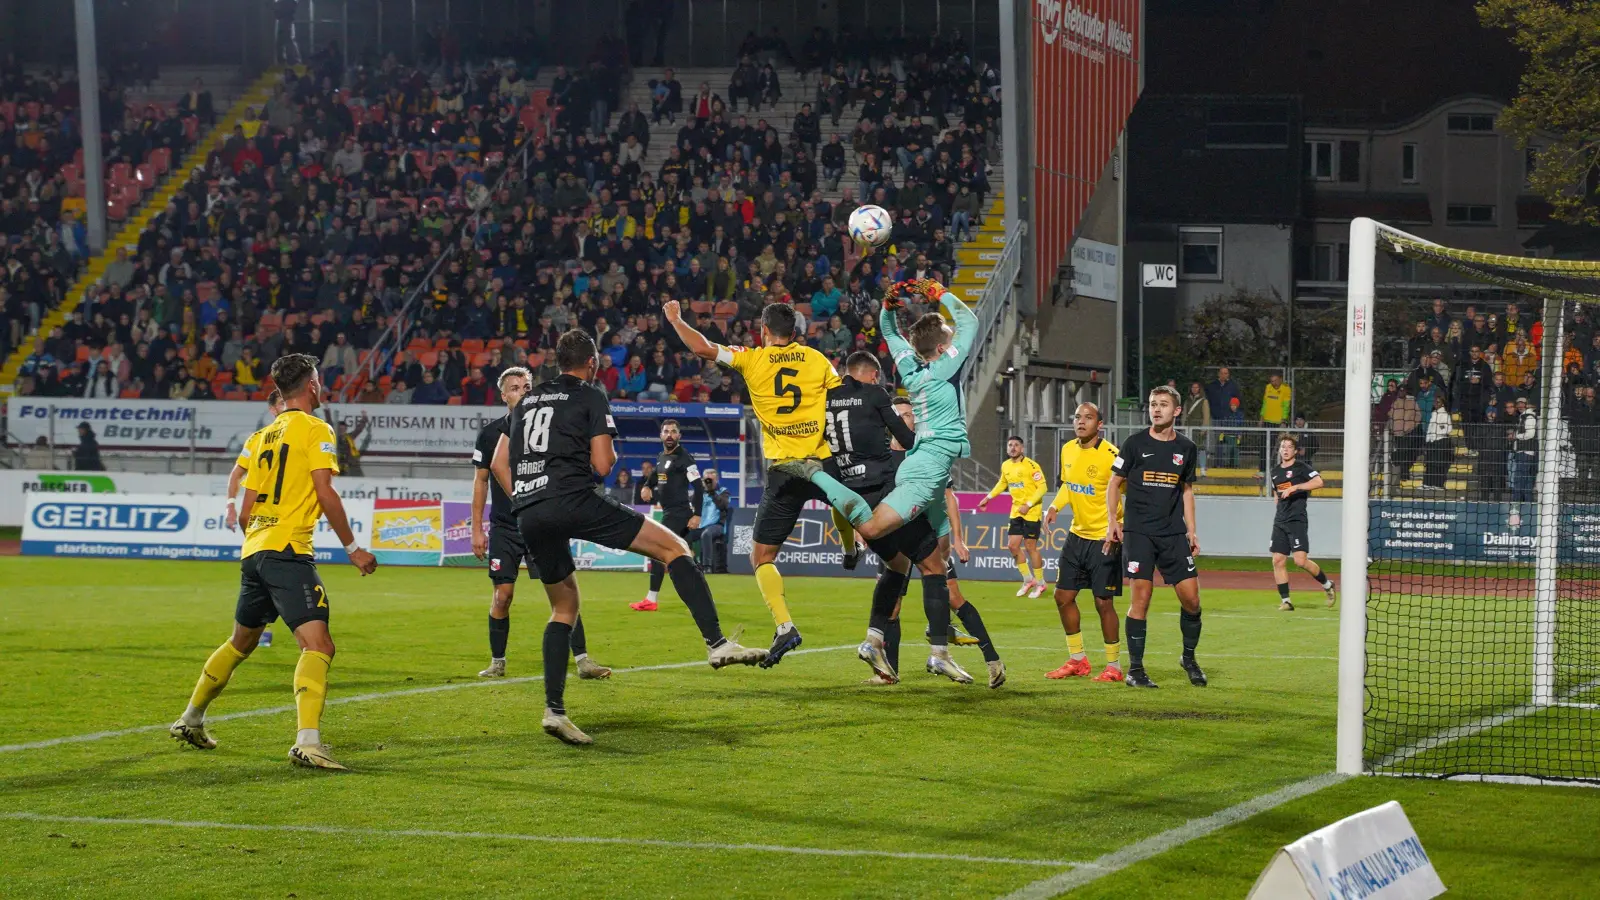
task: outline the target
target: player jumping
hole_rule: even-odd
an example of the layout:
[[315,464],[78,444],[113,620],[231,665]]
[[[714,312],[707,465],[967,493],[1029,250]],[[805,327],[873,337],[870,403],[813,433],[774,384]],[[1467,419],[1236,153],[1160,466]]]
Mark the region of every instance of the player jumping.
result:
[[273,363],[270,375],[283,397],[285,409],[262,434],[246,482],[241,512],[246,536],[241,552],[241,581],[232,636],[208,657],[185,712],[168,730],[173,738],[205,751],[218,746],[205,727],[205,711],[226,686],[234,670],[252,653],[266,624],[281,616],[302,648],[293,679],[298,732],[287,756],[297,766],[338,770],[346,769],[329,755],[320,738],[320,720],[326,700],[328,675],[335,650],[329,630],[329,601],[314,561],[312,542],[317,520],[324,515],[354,565],[364,576],[376,570],[376,558],[356,543],[342,504],[331,480],[338,470],[334,430],[312,412],[319,407],[322,387],[316,358],[303,354],[286,354]]
[[[490,465],[500,438],[508,434],[510,414],[530,388],[531,376],[525,367],[511,367],[500,373],[497,385],[509,413],[485,425],[478,434],[473,456],[474,480],[471,520],[472,550],[477,559],[489,561],[488,573],[493,589],[488,626],[491,661],[489,666],[478,673],[480,677],[495,678],[505,676],[505,658],[510,628],[509,613],[521,564],[526,561],[529,577],[535,579],[540,576],[537,564],[524,545],[509,499],[490,474]],[[575,657],[579,678],[609,678],[612,670],[591,660],[587,653],[585,632],[581,616],[575,619],[571,636],[571,649]],[[491,527],[487,536],[483,527],[482,512],[486,498],[490,500]]]
[[[1158,566],[1166,583],[1172,585],[1182,608],[1180,614],[1183,651],[1180,663],[1194,686],[1205,686],[1208,680],[1193,656],[1201,635],[1201,603],[1194,556],[1199,552],[1193,490],[1197,453],[1196,444],[1174,428],[1174,418],[1182,400],[1175,389],[1162,385],[1150,391],[1148,412],[1152,427],[1129,437],[1114,460],[1106,492],[1107,536],[1102,548],[1108,557],[1116,544],[1121,543],[1126,574],[1132,582],[1132,597],[1126,621],[1130,666],[1124,682],[1131,687],[1156,688],[1143,666],[1148,610],[1153,591],[1154,571]],[[1116,519],[1125,482],[1127,486],[1126,525]]]
[[663,564],[700,630],[713,668],[761,662],[766,651],[743,647],[722,635],[712,594],[683,540],[660,524],[594,490],[594,474],[604,477],[617,462],[613,442],[616,431],[605,392],[589,384],[598,368],[596,346],[585,332],[574,330],[561,335],[554,353],[562,374],[529,390],[512,412],[507,435],[500,437],[491,465],[492,474],[510,498],[525,546],[533,555],[553,610],[542,641],[546,708],[541,724],[546,732],[569,744],[593,743],[566,715],[564,693],[572,632],[579,616],[580,599],[570,541],[577,538],[644,555]]
[[1002,463],[998,480],[993,488],[978,504],[979,511],[985,509],[989,501],[1006,491],[1010,494],[1011,508],[1008,532],[1008,548],[1022,578],[1022,585],[1014,596],[1038,598],[1046,587],[1039,543],[1041,517],[1044,497],[1047,491],[1047,478],[1038,463],[1025,455],[1023,438],[1013,435],[1007,439],[1007,459]]
[[[651,482],[641,488],[641,498],[660,507],[663,511],[662,524],[675,534],[687,540],[691,529],[698,528],[703,488],[700,471],[692,454],[681,446],[681,432],[677,420],[663,420],[660,431],[663,450],[657,459]],[[635,611],[654,611],[658,609],[658,598],[666,570],[660,563],[652,562],[650,566],[649,589],[644,599],[629,604]]]
[[1278,463],[1272,467],[1270,474],[1276,500],[1276,508],[1270,546],[1274,576],[1280,599],[1280,610],[1294,611],[1290,596],[1286,559],[1292,557],[1295,564],[1313,576],[1324,590],[1328,607],[1334,607],[1337,601],[1336,588],[1318,564],[1309,558],[1309,542],[1306,503],[1309,493],[1325,485],[1320,473],[1298,457],[1298,441],[1291,435],[1283,435],[1278,442]]
[[[863,350],[846,358],[846,374],[840,385],[828,392],[827,436],[834,455],[825,463],[841,482],[859,492],[868,502],[878,502],[894,487],[894,444],[909,445],[915,441],[912,429],[895,410],[886,391],[878,385],[882,373],[876,356]],[[885,564],[874,587],[874,609],[890,601],[894,611],[886,621],[876,617],[869,624],[869,640],[859,648],[859,655],[875,669],[873,684],[892,684],[898,680],[899,602],[909,581],[910,566],[916,564],[926,584],[929,578],[948,585],[947,548],[940,540],[925,515],[893,533],[868,543]],[[987,660],[999,661],[977,609],[952,594],[950,603],[973,632]],[[850,547],[855,543],[853,530],[835,509],[835,524],[840,528],[841,542]],[[972,677],[955,665],[953,671],[939,672],[961,683],[970,683]],[[997,688],[1004,680],[1004,667],[998,667],[990,685]]]
[[754,525],[751,559],[755,580],[776,626],[773,641],[761,665],[765,668],[777,665],[785,655],[803,643],[787,607],[782,577],[775,564],[779,548],[788,538],[807,500],[826,500],[823,491],[809,482],[804,469],[799,474],[784,470],[784,462],[803,461],[814,467],[819,477],[837,485],[837,481],[822,473],[822,460],[832,455],[825,436],[826,394],[841,383],[828,358],[802,342],[794,307],[780,303],[767,304],[761,315],[761,348],[715,345],[682,319],[679,302],[669,301],[663,305],[663,314],[690,351],[703,359],[712,360],[739,373],[745,382],[752,407],[762,426],[764,455],[770,463]]
[[1120,664],[1119,623],[1113,599],[1122,591],[1120,545],[1107,546],[1107,508],[1102,498],[1106,495],[1118,449],[1100,435],[1101,419],[1097,405],[1085,402],[1077,408],[1074,419],[1075,439],[1062,446],[1060,468],[1061,487],[1043,518],[1046,528],[1053,524],[1059,511],[1070,502],[1073,521],[1058,564],[1058,580],[1054,596],[1068,645],[1069,661],[1045,676],[1053,680],[1094,674],[1083,645],[1077,595],[1080,590],[1091,590],[1101,625],[1107,662],[1104,670],[1092,680],[1105,683],[1124,680]]
[[[784,461],[775,468],[797,477],[807,477],[869,542],[887,535],[923,514],[941,539],[950,533],[944,498],[953,461],[971,455],[959,374],[976,336],[977,318],[958,297],[930,278],[895,284],[886,292],[879,325],[894,357],[901,383],[912,400],[917,422],[916,440],[896,474],[896,487],[875,507],[825,473],[815,460]],[[959,669],[947,653],[950,613],[947,577],[924,577],[924,607],[929,623],[930,656],[927,670],[954,678]],[[953,330],[937,312],[926,313],[911,326],[909,340],[901,335],[896,313],[912,293],[939,303],[955,324]],[[897,598],[874,598],[873,621],[886,622]],[[1003,666],[998,660],[990,661],[991,683],[1004,680]]]
[[[274,387],[267,397],[268,415],[268,424],[250,435],[243,445],[229,476],[227,486],[225,524],[230,531],[235,531],[239,518],[235,499],[253,462],[259,454],[261,438],[284,408],[282,393]],[[270,622],[260,636],[258,646],[270,648],[272,643]]]

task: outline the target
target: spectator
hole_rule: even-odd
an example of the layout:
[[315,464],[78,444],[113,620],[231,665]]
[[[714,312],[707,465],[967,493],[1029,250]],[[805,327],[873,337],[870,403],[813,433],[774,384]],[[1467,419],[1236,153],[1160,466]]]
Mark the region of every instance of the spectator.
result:
[[444,405],[449,403],[450,395],[444,384],[437,380],[433,369],[426,367],[423,371],[423,380],[413,394],[411,403],[419,405]]
[[1422,428],[1425,421],[1418,403],[1403,386],[1398,389],[1396,398],[1390,406],[1388,424],[1392,445],[1391,457],[1394,469],[1392,486],[1397,487],[1399,482],[1409,477],[1410,468],[1422,450]]
[[634,353],[628,359],[626,366],[618,378],[617,391],[617,397],[625,399],[638,399],[647,387],[646,373],[641,357]]
[[1315,458],[1320,449],[1320,440],[1317,433],[1310,431],[1305,416],[1297,415],[1294,421],[1294,430],[1298,434],[1299,450],[1297,456],[1305,460],[1308,465],[1314,464]]
[[394,379],[384,402],[391,404],[411,404],[413,397],[413,393],[408,387],[405,378]]
[[606,489],[606,494],[618,503],[625,505],[631,505],[635,503],[634,490],[634,485],[630,469],[620,459],[616,468],[617,473],[614,485]]
[[1537,373],[1539,354],[1531,345],[1526,332],[1518,331],[1512,344],[1502,355],[1500,371],[1505,375],[1506,383],[1514,385],[1522,385],[1525,375]]
[[633,505],[650,505],[654,502],[650,486],[653,482],[655,467],[653,461],[646,460],[641,463],[641,470],[639,479],[635,483],[635,489],[633,501]]
[[363,477],[360,459],[364,442],[359,446],[356,440],[366,433],[370,422],[364,411],[359,417],[354,428],[350,427],[345,419],[337,419],[335,423],[336,439],[336,453],[340,475],[350,477]]
[[1219,417],[1219,410],[1224,416],[1232,409],[1242,408],[1243,398],[1238,386],[1231,378],[1231,371],[1227,366],[1219,367],[1216,379],[1206,387],[1207,401],[1214,417]]
[[1292,405],[1292,388],[1284,382],[1281,373],[1274,372],[1269,375],[1269,382],[1263,391],[1260,412],[1260,419],[1264,426],[1281,427],[1290,421],[1290,412]]
[[1508,459],[1508,474],[1512,502],[1533,502],[1539,438],[1537,416],[1526,397],[1516,400],[1514,428],[1511,434],[1512,446]]
[[1507,429],[1498,407],[1490,406],[1484,412],[1483,421],[1466,427],[1469,450],[1477,455],[1474,469],[1478,500],[1497,502],[1503,500],[1507,489],[1507,465],[1513,431]]
[[99,447],[94,430],[87,422],[80,422],[77,427],[79,440],[73,451],[73,468],[77,471],[105,471],[101,458]]
[[1464,424],[1475,424],[1484,421],[1484,413],[1494,388],[1495,374],[1483,355],[1480,345],[1472,344],[1469,351],[1469,359],[1457,369],[1452,393],[1455,409],[1461,414]]
[[1218,440],[1218,455],[1217,464],[1222,467],[1234,467],[1239,466],[1242,432],[1234,429],[1243,429],[1245,421],[1241,406],[1241,399],[1237,396],[1230,396],[1223,413],[1215,422],[1220,430]]
[[1448,409],[1442,404],[1432,408],[1425,435],[1424,472],[1421,488],[1425,491],[1442,492],[1445,488],[1450,461],[1452,421]]
[[235,365],[233,382],[241,387],[255,387],[260,385],[263,374],[263,366],[260,360],[255,358],[254,348],[247,345],[242,350],[240,358]]
[[463,406],[483,406],[498,405],[499,401],[498,396],[493,384],[488,381],[482,368],[474,366],[463,387],[461,402]]

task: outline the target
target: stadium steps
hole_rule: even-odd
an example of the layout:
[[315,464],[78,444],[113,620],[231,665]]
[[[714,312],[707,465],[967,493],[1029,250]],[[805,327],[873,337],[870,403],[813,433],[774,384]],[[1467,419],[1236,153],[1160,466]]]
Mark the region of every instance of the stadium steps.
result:
[[[261,106],[268,101],[281,76],[281,70],[274,68],[262,74],[219,115],[216,125],[202,137],[183,159],[172,167],[165,180],[144,201],[141,210],[108,236],[105,250],[90,259],[84,269],[68,289],[62,303],[43,318],[38,333],[48,333],[50,329],[63,325],[83,299],[88,289],[100,281],[119,247],[128,247],[131,252],[136,250],[140,234],[149,223],[166,205],[188,179],[188,172],[205,164],[208,156],[242,119],[247,109]],[[30,334],[0,368],[0,393],[11,393],[23,362],[32,351],[33,341]]]

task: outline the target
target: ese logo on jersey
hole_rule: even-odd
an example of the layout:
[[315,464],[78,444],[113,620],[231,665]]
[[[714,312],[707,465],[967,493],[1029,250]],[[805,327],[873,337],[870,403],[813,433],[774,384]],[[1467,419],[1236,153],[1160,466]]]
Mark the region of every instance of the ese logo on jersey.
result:
[[1137,574],[1140,569],[1140,561],[1129,561],[1127,565],[1127,570],[1129,574]]
[[1172,455],[1173,465],[1182,466],[1184,462],[1184,455],[1180,453],[1176,453]]
[[492,572],[499,572],[501,569],[501,560],[498,558],[491,558],[489,567]]

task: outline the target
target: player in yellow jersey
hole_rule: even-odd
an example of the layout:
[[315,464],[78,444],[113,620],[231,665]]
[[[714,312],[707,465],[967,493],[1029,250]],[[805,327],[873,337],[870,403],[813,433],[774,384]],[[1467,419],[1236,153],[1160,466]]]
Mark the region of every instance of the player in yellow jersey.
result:
[[[251,434],[244,443],[229,476],[227,486],[225,524],[230,531],[237,530],[238,514],[236,498],[247,474],[259,452],[261,437],[284,408],[281,392],[274,388],[268,395],[268,422],[266,426]],[[258,647],[271,647],[272,633],[269,625],[262,633]]]
[[1045,527],[1052,525],[1059,511],[1070,503],[1072,510],[1072,524],[1058,567],[1058,580],[1054,596],[1068,645],[1069,661],[1045,676],[1052,679],[1089,676],[1094,673],[1083,646],[1077,597],[1079,590],[1090,590],[1101,622],[1107,662],[1104,670],[1092,680],[1105,683],[1124,680],[1120,660],[1119,622],[1113,599],[1121,593],[1122,579],[1120,546],[1114,545],[1108,554],[1104,548],[1108,527],[1105,493],[1119,449],[1100,435],[1101,415],[1097,405],[1085,402],[1077,408],[1074,420],[1075,439],[1061,447],[1060,489],[1044,516]]
[[1011,507],[1007,545],[1022,578],[1022,585],[1014,596],[1038,598],[1046,587],[1039,543],[1041,517],[1048,486],[1047,478],[1038,463],[1025,455],[1025,446],[1022,437],[1013,435],[1007,439],[1007,459],[1002,463],[998,480],[987,496],[980,501],[978,507],[981,512],[992,499],[1004,492],[1010,493]]
[[338,470],[333,428],[312,413],[320,405],[321,387],[316,358],[290,353],[274,362],[270,376],[283,396],[285,409],[259,437],[258,450],[247,475],[241,513],[246,535],[241,554],[241,582],[233,633],[207,660],[184,715],[168,729],[172,737],[202,750],[218,746],[203,722],[208,705],[222,692],[235,668],[254,650],[264,627],[281,616],[294,634],[302,651],[292,680],[299,732],[288,758],[298,766],[341,770],[345,768],[329,756],[320,739],[320,720],[327,694],[327,678],[335,648],[328,627],[328,598],[314,562],[312,542],[318,519],[324,515],[356,568],[365,576],[376,570],[375,558],[355,542],[344,508],[331,480]]
[[749,400],[762,427],[763,451],[769,463],[764,490],[755,519],[751,559],[756,581],[775,623],[774,641],[761,667],[770,668],[803,642],[787,608],[782,578],[775,565],[779,547],[787,540],[807,500],[828,501],[823,489],[814,482],[832,477],[821,472],[809,481],[777,470],[777,464],[801,459],[822,460],[832,456],[825,432],[827,392],[842,383],[827,356],[799,341],[802,336],[794,307],[779,303],[768,304],[761,314],[761,348],[730,347],[712,343],[683,320],[678,302],[668,301],[662,311],[691,352],[739,372],[745,382]]

